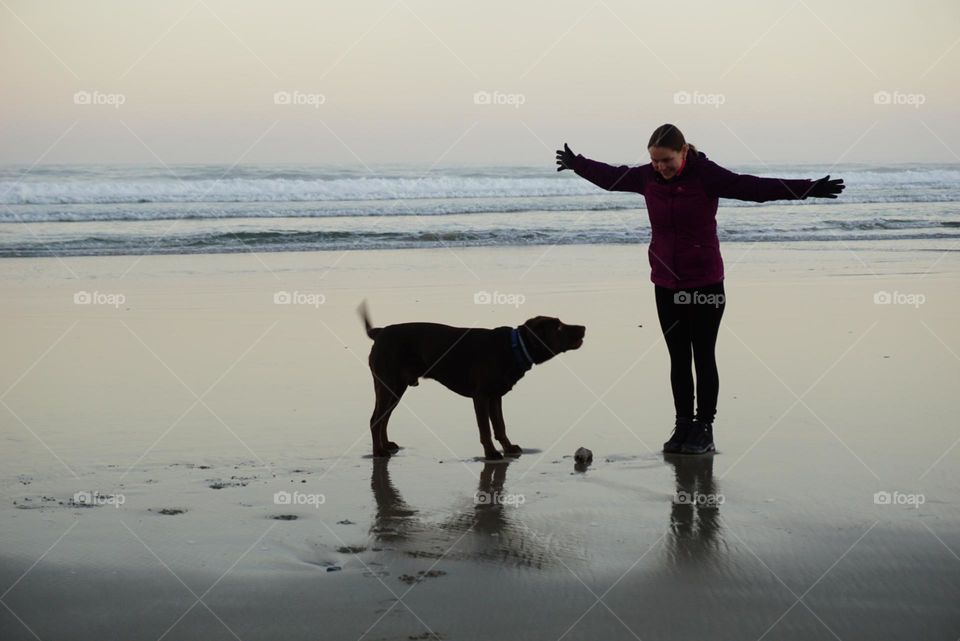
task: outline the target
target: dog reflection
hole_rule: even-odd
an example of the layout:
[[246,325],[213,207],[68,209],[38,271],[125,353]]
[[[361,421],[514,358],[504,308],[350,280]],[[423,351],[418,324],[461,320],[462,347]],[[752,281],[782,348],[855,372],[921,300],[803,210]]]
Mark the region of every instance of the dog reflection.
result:
[[375,500],[376,510],[370,532],[377,541],[386,542],[401,541],[409,537],[411,528],[418,527],[417,511],[408,506],[391,481],[388,469],[389,459],[374,458],[371,480],[371,488]]
[[504,490],[509,462],[486,462],[480,474],[476,491],[470,498],[453,508],[451,516],[434,524],[423,520],[415,509],[407,504],[391,481],[389,470],[390,458],[374,458],[371,483],[376,509],[370,532],[375,539],[411,556],[426,558],[467,558],[504,562],[541,569],[547,566],[550,554],[547,537],[538,534],[526,526],[518,515],[526,498],[522,496]]

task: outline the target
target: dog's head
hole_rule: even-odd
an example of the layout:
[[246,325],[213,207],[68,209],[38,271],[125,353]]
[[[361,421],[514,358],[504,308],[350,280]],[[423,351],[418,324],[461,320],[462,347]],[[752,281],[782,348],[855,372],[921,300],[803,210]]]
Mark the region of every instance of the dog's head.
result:
[[583,343],[585,332],[585,326],[565,324],[557,318],[542,316],[537,316],[526,321],[521,327],[521,335],[528,350],[535,363],[542,363],[563,352],[579,348]]

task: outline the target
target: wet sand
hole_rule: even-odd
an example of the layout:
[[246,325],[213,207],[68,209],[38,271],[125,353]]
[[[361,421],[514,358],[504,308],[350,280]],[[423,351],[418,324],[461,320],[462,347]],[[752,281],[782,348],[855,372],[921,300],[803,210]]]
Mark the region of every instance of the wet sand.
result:
[[[721,382],[715,457],[666,457],[658,451],[673,425],[666,357],[642,246],[592,246],[285,254],[3,260],[0,515],[0,639],[645,639],[956,639],[960,634],[960,525],[957,430],[951,410],[960,376],[960,333],[957,329],[960,254],[938,244],[725,245],[727,305],[718,347]],[[503,402],[508,431],[526,453],[512,462],[484,463],[470,403],[429,380],[409,391],[391,421],[390,436],[404,448],[390,461],[371,459],[368,422],[373,400],[365,337],[354,309],[366,297],[377,325],[420,319],[465,326],[514,325],[541,313],[588,326],[585,346],[530,371]],[[571,454],[581,445],[595,452],[586,472],[576,472]]]

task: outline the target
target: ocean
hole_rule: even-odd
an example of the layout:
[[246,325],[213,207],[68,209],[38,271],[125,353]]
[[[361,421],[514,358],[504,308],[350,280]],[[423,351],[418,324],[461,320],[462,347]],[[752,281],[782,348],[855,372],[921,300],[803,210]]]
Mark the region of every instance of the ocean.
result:
[[[348,250],[353,249],[574,244],[646,244],[651,233],[641,195],[605,192],[570,172],[557,173],[552,166],[350,167],[180,165],[169,167],[78,165],[0,168],[0,257]],[[960,238],[960,163],[895,165],[801,165],[729,166],[736,172],[786,178],[817,178],[827,174],[844,178],[847,188],[838,200],[783,201],[761,204],[722,200],[718,217],[720,241],[778,242],[887,240],[922,241]]]

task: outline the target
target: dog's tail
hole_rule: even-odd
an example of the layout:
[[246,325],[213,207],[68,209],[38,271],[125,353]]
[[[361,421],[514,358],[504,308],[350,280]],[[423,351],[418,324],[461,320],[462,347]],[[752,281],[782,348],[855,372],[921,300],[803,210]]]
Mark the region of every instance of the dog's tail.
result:
[[364,299],[358,308],[358,312],[364,324],[366,333],[369,338],[375,339],[380,332],[382,328],[376,328],[372,326],[369,316],[366,300]]

